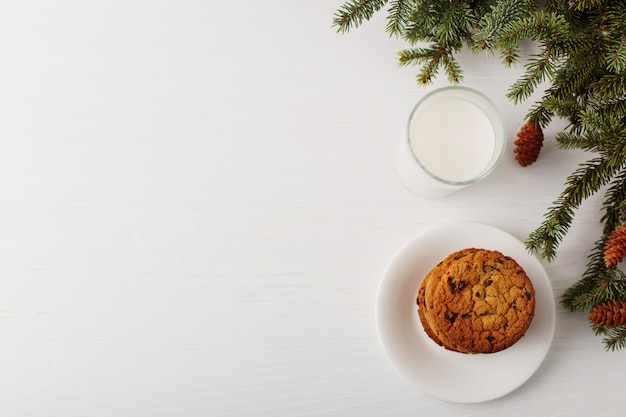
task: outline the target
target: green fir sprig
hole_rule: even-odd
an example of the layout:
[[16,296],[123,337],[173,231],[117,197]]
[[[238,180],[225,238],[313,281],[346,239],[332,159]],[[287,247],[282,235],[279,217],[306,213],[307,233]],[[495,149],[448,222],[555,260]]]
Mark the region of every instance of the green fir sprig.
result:
[[[539,87],[544,87],[543,95],[530,108],[525,118],[543,128],[547,127],[555,117],[569,121],[568,127],[555,135],[556,146],[561,150],[580,149],[589,153],[590,157],[567,178],[562,192],[547,210],[542,223],[530,233],[526,241],[527,250],[551,261],[557,256],[558,249],[573,224],[576,212],[586,199],[599,192],[605,192],[601,220],[604,226],[595,245],[590,251],[587,268],[581,277],[566,290],[562,298],[563,305],[574,311],[589,311],[599,304],[611,300],[626,300],[626,275],[616,266],[606,267],[603,257],[607,237],[617,228],[626,224],[626,0],[372,0],[348,0],[335,14],[333,24],[341,34],[358,27],[379,11],[387,10],[387,35],[406,40],[408,46],[397,53],[400,66],[415,65],[419,67],[416,77],[417,85],[428,86],[442,70],[451,84],[463,82],[463,71],[455,55],[465,48],[475,53],[499,54],[504,67],[519,63],[524,66],[524,73],[508,88],[507,97],[516,104],[529,99]],[[593,333],[602,336],[607,350],[616,350],[626,347],[626,328],[605,329],[592,325]],[[520,44],[524,42],[534,43],[537,51],[521,63],[520,58]]]

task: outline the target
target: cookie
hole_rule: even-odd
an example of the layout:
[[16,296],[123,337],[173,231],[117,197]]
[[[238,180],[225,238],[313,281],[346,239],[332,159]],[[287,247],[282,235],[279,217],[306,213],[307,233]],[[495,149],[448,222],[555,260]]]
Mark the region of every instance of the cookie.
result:
[[513,258],[503,255],[500,251],[478,249],[447,265],[439,276],[435,289],[429,288],[425,294],[427,309],[423,312],[431,330],[444,345],[461,352],[472,353],[490,353],[500,351],[513,345],[524,335],[534,317],[535,293],[531,281],[521,266]]
[[423,328],[427,335],[437,344],[444,347],[449,350],[458,351],[456,347],[450,344],[444,344],[437,334],[432,315],[427,313],[434,308],[433,301],[433,292],[439,282],[441,277],[452,263],[457,262],[466,256],[477,251],[475,248],[468,248],[451,254],[443,260],[428,273],[423,279],[418,291],[416,302],[418,306],[418,315]]
[[437,267],[429,272],[423,280],[420,286],[416,300],[418,307],[418,315],[423,328],[427,335],[440,346],[443,346],[443,343],[433,331],[426,317],[426,312],[428,308],[426,300],[426,291],[438,283]]

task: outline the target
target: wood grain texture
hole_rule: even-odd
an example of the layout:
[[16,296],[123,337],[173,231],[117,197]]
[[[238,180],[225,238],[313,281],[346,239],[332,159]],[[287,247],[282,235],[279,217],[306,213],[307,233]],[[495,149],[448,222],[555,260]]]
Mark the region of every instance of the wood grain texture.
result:
[[[529,103],[514,107],[503,95],[521,69],[506,70],[465,53],[466,85],[480,89],[500,105],[509,128],[509,152],[494,174],[481,183],[441,200],[422,200],[406,192],[395,176],[393,164],[397,142],[413,104],[427,91],[414,86],[414,68],[397,68],[393,54],[404,45],[384,35],[384,19],[378,18],[348,36],[337,35],[329,24],[340,1],[258,2],[27,1],[4,4],[0,12],[0,330],[1,414],[14,417],[138,416],[387,416],[566,415],[570,416],[613,415],[622,408],[621,395],[626,385],[618,370],[626,364],[623,353],[605,353],[583,316],[558,309],[556,338],[543,366],[526,384],[512,394],[492,402],[468,406],[443,403],[414,390],[391,368],[378,342],[374,320],[374,302],[380,277],[397,249],[432,225],[461,221],[485,222],[523,238],[542,221],[543,212],[559,194],[566,177],[586,155],[557,150],[549,138],[536,165],[522,170],[513,160],[512,141]],[[584,203],[555,263],[546,264],[557,298],[584,271],[586,255],[600,233],[598,197]],[[549,137],[559,130],[558,123],[545,133]]]

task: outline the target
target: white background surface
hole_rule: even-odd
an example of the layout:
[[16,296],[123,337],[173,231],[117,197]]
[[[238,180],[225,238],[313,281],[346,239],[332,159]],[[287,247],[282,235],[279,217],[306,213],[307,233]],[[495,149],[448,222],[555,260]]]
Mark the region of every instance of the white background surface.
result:
[[[394,175],[393,161],[398,138],[413,104],[427,91],[414,85],[415,67],[398,69],[394,53],[406,45],[385,35],[383,14],[345,37],[331,29],[332,16],[342,1],[80,1],[4,1],[0,14],[0,414],[13,417],[34,416],[474,416],[478,415],[611,416],[623,410],[625,352],[605,353],[599,338],[593,337],[585,317],[557,307],[557,329],[553,346],[540,370],[516,392],[497,400],[472,406],[443,403],[415,390],[392,369],[378,342],[374,320],[374,301],[380,277],[396,250],[432,225],[464,221],[488,223],[524,240],[560,192],[565,179],[586,155],[557,150],[549,137],[537,164],[521,169],[513,158],[513,140],[531,101],[515,107],[504,95],[520,69],[502,70],[497,60],[467,54],[462,60],[467,86],[479,89],[499,104],[509,127],[509,149],[500,167],[486,181],[442,200],[423,200],[408,193]],[[600,196],[584,203],[554,263],[545,264],[557,298],[583,273],[588,252],[600,233]],[[433,87],[447,84],[443,76]]]

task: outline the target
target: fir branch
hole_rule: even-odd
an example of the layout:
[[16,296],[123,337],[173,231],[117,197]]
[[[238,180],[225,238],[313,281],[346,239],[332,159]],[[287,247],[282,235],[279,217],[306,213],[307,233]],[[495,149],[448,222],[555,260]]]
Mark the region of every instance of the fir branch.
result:
[[333,26],[337,28],[337,32],[342,33],[346,33],[351,29],[359,27],[364,21],[371,19],[375,12],[381,9],[387,2],[387,0],[351,0],[342,5],[335,14],[333,21]]
[[398,52],[398,62],[400,66],[416,65],[428,61],[439,58],[443,52],[441,48],[433,47],[427,48],[417,47],[415,48],[405,49]]
[[597,6],[599,6],[602,2],[602,0],[570,0],[570,4],[572,4],[572,9],[580,11],[584,11],[592,9]]
[[613,152],[615,148],[619,149],[624,147],[624,142],[626,139],[626,128],[620,119],[610,114],[603,114],[591,109],[584,109],[580,115],[580,123],[588,129],[599,132],[602,138],[601,140],[602,150]]
[[543,11],[529,13],[522,18],[510,22],[502,28],[499,38],[499,44],[500,48],[504,48],[519,45],[520,42],[528,39],[539,41],[537,40],[553,41],[557,39],[566,40],[570,37],[570,26],[563,16],[555,13],[551,13]]
[[439,65],[439,61],[434,59],[433,59],[422,66],[416,77],[418,85],[427,85],[431,83],[438,73]]
[[418,84],[424,85],[429,84],[436,75],[443,56],[446,53],[444,48],[435,46],[431,46],[430,48],[415,48],[402,50],[398,54],[399,66],[413,65],[422,64],[422,67],[417,76]]
[[626,282],[622,273],[617,269],[606,269],[594,277],[590,277],[589,281],[593,284],[587,291],[581,292],[576,296],[570,300],[569,305],[573,311],[583,312],[587,312],[591,310],[596,306],[610,300],[622,298],[626,292]]
[[391,35],[400,36],[404,34],[406,26],[415,8],[415,0],[391,0],[391,5],[388,12],[386,31]]
[[445,71],[448,78],[449,83],[453,84],[457,84],[461,82],[463,78],[462,71],[460,66],[455,58],[453,54],[444,54],[442,57],[442,65]]
[[570,56],[566,63],[562,65],[554,77],[553,82],[553,86],[548,90],[550,96],[565,100],[571,100],[575,96],[579,102],[583,98],[589,94],[589,85],[595,81],[598,64],[597,56],[594,55],[591,50],[579,48],[575,56]]
[[603,340],[605,347],[606,351],[614,351],[622,349],[626,346],[626,328],[617,327],[609,330],[609,331],[605,336]]
[[587,135],[582,136],[573,132],[558,132],[555,136],[556,143],[558,148],[564,150],[579,149],[591,152],[597,152],[600,145],[599,140],[593,132],[587,132]]
[[434,45],[429,48],[415,48],[402,50],[398,54],[399,65],[403,66],[410,65],[422,64],[422,67],[416,78],[419,84],[424,85],[431,83],[433,79],[437,74],[440,67],[443,67],[448,76],[449,82],[453,83],[457,83],[461,82],[463,76],[460,66],[452,54],[443,47]]
[[450,83],[455,84],[460,83],[463,77],[461,68],[454,56],[462,47],[464,41],[468,41],[472,29],[476,22],[472,9],[466,2],[459,1],[445,7],[435,2],[417,1],[412,12],[412,19],[416,21],[416,16],[422,16],[424,24],[419,27],[412,25],[407,25],[403,35],[413,43],[426,40],[432,44],[428,47],[420,47],[402,50],[398,54],[399,66],[414,65],[421,65],[421,69],[417,75],[417,83],[421,85],[428,85],[436,76],[440,68],[444,69]]
[[514,64],[518,63],[519,61],[520,56],[519,55],[518,48],[514,48],[510,47],[512,48],[507,48],[502,51],[501,56],[501,61],[505,67],[509,67]]
[[544,9],[548,12],[555,13],[563,14],[564,16],[569,9],[569,7],[568,3],[561,0],[546,0],[545,2]]
[[569,176],[566,182],[566,188],[545,215],[545,219],[540,227],[531,232],[526,242],[526,248],[531,252],[539,254],[550,262],[555,258],[558,246],[569,230],[576,210],[584,200],[594,194],[602,187],[607,184],[621,167],[614,162],[620,157],[610,156],[606,158],[600,157],[594,158],[579,166],[577,170]]
[[589,256],[589,261],[586,269],[581,279],[565,291],[562,297],[561,302],[564,307],[568,308],[572,311],[584,312],[588,312],[598,305],[613,299],[617,299],[626,298],[626,275],[620,270],[616,268],[606,268],[603,257],[603,251],[607,236],[603,236],[595,245]]
[[609,300],[617,298],[626,299],[626,275],[620,270],[616,268],[607,269],[604,260],[604,249],[607,237],[624,221],[621,210],[626,202],[626,170],[622,170],[613,180],[605,193],[603,208],[604,213],[601,220],[604,224],[603,235],[596,243],[588,258],[589,260],[586,270],[581,279],[566,290],[561,301],[564,306],[574,311],[589,311],[597,305]]
[[511,86],[506,96],[516,104],[525,100],[532,95],[538,86],[547,79],[551,79],[557,71],[558,67],[558,62],[556,62],[553,51],[544,45],[543,53],[534,55],[525,66],[525,73],[515,82]]
[[571,97],[566,97],[562,98],[557,96],[552,89],[548,89],[547,92],[540,102],[541,105],[550,110],[559,117],[569,120],[572,126],[572,133],[580,133],[580,129],[577,128],[580,126],[580,116],[586,108],[579,103],[579,102]]
[[606,54],[607,69],[616,73],[620,73],[626,69],[626,31],[618,39],[612,40],[609,44],[608,50]]
[[437,3],[428,1],[416,0],[414,10],[409,19],[405,27],[403,38],[408,41],[412,45],[422,41],[427,42],[434,42],[434,29],[438,23],[439,19],[439,9],[435,7]]
[[[549,124],[552,119],[555,115],[554,111],[545,105],[544,101],[539,102],[534,104],[531,108],[526,116],[527,119],[539,124],[542,128],[546,128]],[[544,96],[544,100],[547,99]]]
[[626,170],[622,170],[614,179],[605,193],[605,199],[603,205],[604,214],[602,216],[600,221],[604,223],[603,234],[605,236],[610,235],[615,229],[623,224],[625,219],[624,207],[626,204]]
[[606,272],[606,268],[603,259],[603,250],[606,239],[604,236],[595,245],[588,257],[588,261],[586,269],[580,280],[566,290],[561,299],[561,304],[572,311],[587,312],[604,299],[598,299],[597,288],[598,290],[598,283]]
[[435,29],[435,37],[441,45],[446,45],[459,44],[464,40],[471,40],[471,30],[477,22],[469,5],[464,2],[458,2],[454,2],[447,7],[440,11],[440,23]]
[[558,246],[569,229],[575,211],[585,199],[596,193],[600,188],[610,183],[624,168],[626,164],[626,128],[615,118],[603,116],[594,111],[587,109],[580,114],[580,124],[584,127],[588,140],[597,141],[601,155],[581,164],[577,170],[567,178],[565,190],[561,194],[559,198],[548,211],[546,218],[540,227],[531,232],[526,242],[527,249],[532,252],[539,253],[544,258],[550,261],[554,259]]
[[591,298],[590,294],[592,294],[597,287],[596,280],[591,276],[587,276],[582,278],[566,289],[561,298],[561,303],[563,306],[571,311],[582,312],[587,312],[593,307],[588,307],[597,303],[592,300],[590,303]]
[[[571,37],[567,21],[560,15],[554,13],[538,12],[532,12],[522,18],[505,25],[499,39],[499,48],[514,47],[525,39],[542,40],[540,52],[533,55],[525,66],[525,73],[510,87],[507,97],[517,104],[525,100],[532,95],[537,87],[543,82],[554,78],[562,64],[563,46]],[[560,38],[560,43],[553,41]]]
[[597,325],[592,325],[592,329],[595,335],[603,337],[603,342],[604,346],[607,351],[614,351],[622,349],[626,346],[626,328],[623,327],[607,328],[598,327]]
[[612,115],[616,117],[622,118],[626,116],[626,97],[621,99],[612,101],[607,104],[603,105],[602,107],[597,110],[599,114],[604,115]]
[[[496,47],[496,43],[499,36],[504,27],[513,21],[521,18],[526,10],[534,3],[532,0],[501,0],[492,5],[489,12],[483,15],[477,26],[477,30],[473,37],[473,50],[485,50],[489,51]],[[508,46],[505,50],[507,51],[515,49],[513,46]],[[509,57],[508,63],[512,62]]]
[[596,99],[602,101],[611,100],[617,97],[622,97],[626,96],[626,72],[621,74],[606,74],[594,82],[590,84],[589,88]]
[[567,200],[563,198],[555,203],[560,205],[550,210],[541,226],[530,233],[526,241],[526,249],[530,252],[537,253],[543,258],[552,261],[556,255],[556,249],[567,232],[571,224],[576,206],[572,207],[566,204]]

